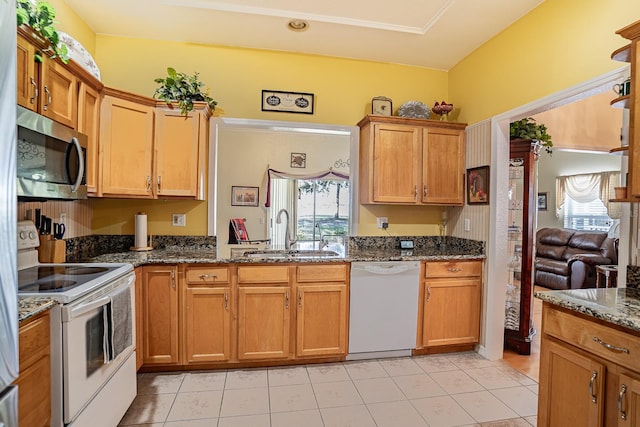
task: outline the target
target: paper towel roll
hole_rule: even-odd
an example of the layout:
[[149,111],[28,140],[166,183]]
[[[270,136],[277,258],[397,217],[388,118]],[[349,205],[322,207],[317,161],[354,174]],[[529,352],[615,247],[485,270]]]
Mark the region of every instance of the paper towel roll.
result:
[[147,248],[147,216],[145,212],[140,212],[135,215],[135,248]]

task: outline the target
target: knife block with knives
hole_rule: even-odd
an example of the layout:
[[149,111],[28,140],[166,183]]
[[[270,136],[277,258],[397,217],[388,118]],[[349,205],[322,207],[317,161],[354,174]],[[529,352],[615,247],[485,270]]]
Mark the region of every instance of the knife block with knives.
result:
[[[39,235],[40,245],[38,248],[38,259],[40,263],[64,263],[66,260],[66,242],[62,238],[64,234],[64,224],[53,224],[51,218],[44,216],[39,217],[38,212],[36,212],[36,226],[39,230]],[[52,234],[52,227],[54,230],[54,234]]]

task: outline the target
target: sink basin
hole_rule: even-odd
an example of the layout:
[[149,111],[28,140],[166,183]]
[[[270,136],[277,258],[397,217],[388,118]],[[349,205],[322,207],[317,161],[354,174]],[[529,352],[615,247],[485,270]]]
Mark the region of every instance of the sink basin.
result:
[[317,258],[321,258],[340,257],[340,254],[334,251],[328,250],[259,250],[255,251],[248,251],[243,254],[243,257],[257,259],[282,259]]

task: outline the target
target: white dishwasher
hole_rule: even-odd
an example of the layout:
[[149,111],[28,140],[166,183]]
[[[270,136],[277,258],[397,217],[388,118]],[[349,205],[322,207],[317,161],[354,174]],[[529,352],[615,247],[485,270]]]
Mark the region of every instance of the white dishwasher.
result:
[[349,345],[348,360],[385,357],[397,357],[411,355],[411,349],[415,348],[416,342],[420,271],[420,263],[416,261],[390,261],[386,262],[352,262],[351,267]]

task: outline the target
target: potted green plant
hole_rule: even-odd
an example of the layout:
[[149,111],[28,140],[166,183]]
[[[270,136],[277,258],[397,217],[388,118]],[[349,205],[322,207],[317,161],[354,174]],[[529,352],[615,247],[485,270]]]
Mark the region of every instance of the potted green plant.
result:
[[551,137],[547,132],[547,127],[543,124],[539,124],[531,117],[527,117],[520,120],[510,123],[510,139],[520,139],[537,141],[540,147],[543,147],[548,154],[552,153],[553,142],[552,142]]
[[[50,43],[51,49],[54,53],[53,57],[58,57],[62,62],[67,63],[69,59],[67,46],[60,42],[58,33],[53,24],[56,14],[54,7],[50,3],[41,0],[34,4],[31,0],[17,0],[16,4],[17,18],[17,25],[27,25],[37,32],[37,34]],[[42,62],[42,57],[40,52],[36,52],[35,59],[38,62]]]
[[177,102],[182,114],[187,115],[193,108],[193,103],[197,101],[206,102],[214,112],[217,102],[210,97],[207,90],[202,92],[203,83],[199,81],[197,72],[190,76],[177,72],[174,68],[168,67],[167,70],[168,76],[165,78],[157,78],[153,81],[162,85],[156,89],[154,93],[155,98],[163,100],[169,105],[173,102]]

